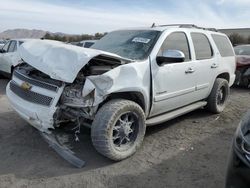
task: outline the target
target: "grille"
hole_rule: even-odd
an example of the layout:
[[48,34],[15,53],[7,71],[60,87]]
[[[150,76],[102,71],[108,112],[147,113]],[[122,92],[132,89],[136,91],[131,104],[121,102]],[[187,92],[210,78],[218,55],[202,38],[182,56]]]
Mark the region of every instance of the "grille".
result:
[[23,75],[17,71],[14,71],[14,76],[21,80],[29,83],[36,86],[56,92],[58,89],[58,87],[53,85],[47,84],[47,83],[36,80],[33,79]]
[[50,106],[53,100],[53,98],[37,93],[29,90],[25,90],[23,89],[19,86],[13,81],[11,81],[10,84],[10,90],[20,97],[21,98],[27,101],[38,104],[46,106]]

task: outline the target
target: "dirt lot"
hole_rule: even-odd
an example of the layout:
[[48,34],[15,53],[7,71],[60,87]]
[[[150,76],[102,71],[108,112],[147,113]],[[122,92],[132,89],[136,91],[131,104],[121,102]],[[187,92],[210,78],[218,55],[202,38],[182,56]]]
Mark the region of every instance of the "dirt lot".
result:
[[241,116],[250,106],[250,97],[249,90],[234,88],[231,91],[231,97],[228,105],[224,112],[220,115],[213,115],[201,109],[158,126],[147,128],[147,131],[143,146],[135,155],[124,161],[115,163],[103,157],[96,152],[91,143],[88,129],[84,129],[81,136],[81,143],[74,144],[77,155],[86,160],[86,167],[79,169],[73,167],[56,154],[40,136],[37,131],[20,118],[15,112],[11,110],[5,95],[5,87],[8,80],[0,80],[0,171],[0,188],[25,187],[93,187],[180,187],[190,188],[196,187],[200,188],[205,187],[223,187],[226,168],[226,162],[231,143],[232,136]]

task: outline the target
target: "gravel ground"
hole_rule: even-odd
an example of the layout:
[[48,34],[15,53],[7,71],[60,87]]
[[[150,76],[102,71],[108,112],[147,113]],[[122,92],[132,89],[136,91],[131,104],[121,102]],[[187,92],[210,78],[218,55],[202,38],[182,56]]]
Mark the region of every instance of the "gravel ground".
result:
[[80,170],[73,167],[56,154],[40,136],[38,132],[19,117],[10,107],[6,98],[5,93],[6,80],[0,79],[0,86],[0,177],[0,188],[33,187],[75,187],[159,187],[171,187],[200,188],[204,187],[209,188],[216,188],[223,187],[224,183],[228,153],[229,153],[232,137],[242,115],[250,106],[250,95],[248,90],[232,87],[230,101],[227,107],[223,113],[219,115],[210,114],[204,110],[198,110],[163,124],[156,126],[147,128],[146,136],[142,148],[133,156],[121,162],[113,162],[103,157],[96,152],[91,143],[88,129],[84,129],[80,137],[81,143],[69,143],[75,148],[76,154],[87,162],[86,166]]

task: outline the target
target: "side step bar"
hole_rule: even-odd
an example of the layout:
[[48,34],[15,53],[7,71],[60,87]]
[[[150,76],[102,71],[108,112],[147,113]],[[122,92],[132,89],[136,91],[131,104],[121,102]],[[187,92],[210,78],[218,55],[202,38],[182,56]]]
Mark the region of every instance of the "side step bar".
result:
[[202,107],[206,106],[207,102],[205,101],[199,101],[201,102],[194,103],[192,104],[178,109],[161,115],[150,118],[146,120],[146,124],[147,126],[151,126],[162,123],[169,120],[173,119],[179,116],[183,115],[196,109],[202,108]]

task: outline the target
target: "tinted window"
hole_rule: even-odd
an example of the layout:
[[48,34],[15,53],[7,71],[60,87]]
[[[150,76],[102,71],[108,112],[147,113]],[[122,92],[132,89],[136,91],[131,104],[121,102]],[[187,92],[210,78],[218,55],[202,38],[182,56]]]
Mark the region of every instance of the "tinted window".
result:
[[210,59],[213,55],[212,49],[208,39],[205,34],[199,33],[191,33],[191,36],[193,41],[196,57],[197,60],[208,59]]
[[14,52],[16,49],[16,41],[11,41],[8,52]]
[[230,42],[226,36],[216,35],[217,34],[212,34],[212,37],[222,57],[234,56],[234,55]]
[[91,47],[94,43],[95,42],[85,42],[84,47],[87,48]]
[[177,50],[182,51],[185,55],[185,61],[189,61],[191,59],[190,56],[190,52],[188,43],[187,38],[185,33],[181,32],[177,32],[170,34],[166,39],[163,44],[159,53],[158,54],[158,55],[162,55],[163,51],[168,50]]
[[236,56],[237,55],[250,55],[250,46],[238,46],[234,48]]
[[5,44],[3,48],[3,50],[7,52],[8,50],[8,48],[10,44],[10,42],[9,42]]

